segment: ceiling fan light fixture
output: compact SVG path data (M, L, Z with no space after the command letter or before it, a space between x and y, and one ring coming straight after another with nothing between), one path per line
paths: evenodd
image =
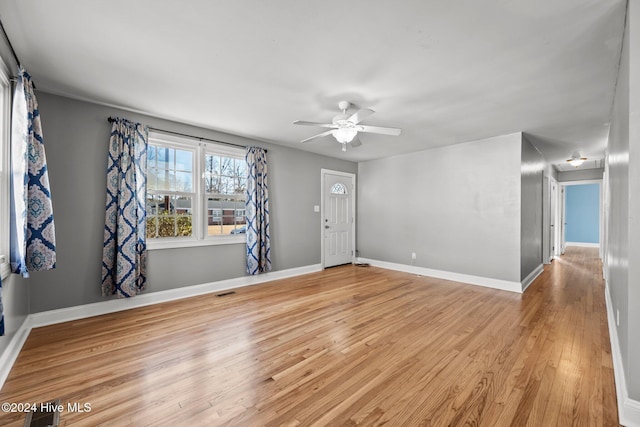
M360 132L395 136L400 135L402 129L385 127L364 125L360 124L360 122L376 112L369 108L360 109L353 113L346 113L351 105L348 101L341 101L338 106L342 112L334 117L331 123L326 123L297 120L292 123L295 125L315 126L329 129L321 133L302 140L301 142L304 143L320 138L331 135L342 145L342 151L346 151L346 144L350 143L353 148L363 145L358 136Z
M331 132L332 134L339 143L344 144L351 142L355 137L357 133L357 129L350 127L344 127L342 128L336 129Z
M574 155L571 157L572 158L567 160L568 163L576 168L583 164L587 159L586 157L582 157L579 155Z

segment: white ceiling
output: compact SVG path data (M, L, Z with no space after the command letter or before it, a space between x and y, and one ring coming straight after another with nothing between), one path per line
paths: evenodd
M12 44L40 90L95 101L182 122L355 161L366 160L521 131L525 131L550 162L563 163L575 151L591 159L603 158L620 54L626 0L430 0L377 1L215 0L89 0L3 0L0 4L0 16ZM294 120L329 121L337 112L337 102L342 99L377 112L362 123L403 128L401 137L362 134L363 146L343 152L331 136L302 145L299 141L323 130L291 124Z

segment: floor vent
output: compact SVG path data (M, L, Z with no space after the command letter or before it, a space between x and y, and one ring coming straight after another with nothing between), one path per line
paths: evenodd
M60 416L59 408L61 407L59 398L56 400L42 403L37 405L33 411L28 413L25 422L24 427L55 427L59 426Z
M216 294L217 297L222 297L234 294L237 292L233 291L228 291L230 292L219 293L221 294Z

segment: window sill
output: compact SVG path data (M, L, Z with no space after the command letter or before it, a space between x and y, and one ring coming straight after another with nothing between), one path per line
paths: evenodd
M147 240L147 250L151 251L155 250L180 248L223 245L236 244L246 244L246 234L240 234L241 235L208 238L202 240L186 239L170 239L158 241Z

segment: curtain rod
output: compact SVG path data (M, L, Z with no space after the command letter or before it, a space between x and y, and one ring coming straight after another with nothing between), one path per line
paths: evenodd
M217 143L246 149L247 147L243 145L222 141L204 137L195 136L183 133L176 132L152 127L149 127L149 130L173 135L186 137L194 139L201 141L208 141ZM112 123L116 120L112 117L108 117L108 122ZM264 149L265 153L269 150Z
M5 30L1 20L0 21L0 29L8 45L18 67L22 64L21 63L17 55Z
M0 21L0 29L4 38L6 41L9 47L13 57L18 67L18 68L22 66L22 64L16 53L8 36L5 30L1 20ZM14 82L17 82L17 76L14 76L9 79ZM31 82L34 90L37 89L35 84L32 79Z

